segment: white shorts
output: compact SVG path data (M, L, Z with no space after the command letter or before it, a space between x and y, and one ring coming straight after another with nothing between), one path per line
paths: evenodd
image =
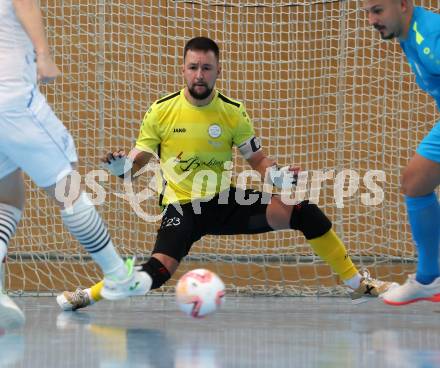
M77 162L77 155L72 137L62 123L53 112L40 91L34 90L27 108L8 111L0 111L0 179L21 168L39 187L48 187L53 185L72 171L72 163Z

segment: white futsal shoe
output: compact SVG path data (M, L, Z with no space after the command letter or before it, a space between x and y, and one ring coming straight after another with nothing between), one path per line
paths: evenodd
M411 274L403 285L397 288L391 290L384 294L383 299L386 304L396 306L400 306L420 301L440 302L440 277L437 278L430 284L425 285L418 282L415 277L415 274Z
M19 328L24 325L25 321L25 317L23 313L13 300L7 295L2 291L0 289L0 329L8 330L11 329Z
M360 284L360 286L351 293L352 304L359 304L373 299L374 298L381 298L387 292L399 286L399 284L395 282L390 282L382 281L372 278L368 270L364 269L361 273L362 277Z
M138 271L134 265L135 258L126 259L127 277L124 279L116 279L108 277L104 277L104 285L101 291L101 296L106 299L111 300L118 300L133 296L139 296L144 295L151 289L152 281L151 277L146 272Z

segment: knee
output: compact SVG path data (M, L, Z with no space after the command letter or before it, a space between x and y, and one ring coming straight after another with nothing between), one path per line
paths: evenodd
M266 212L266 219L267 223L272 229L277 230L289 229L290 227L289 221L291 216L292 206L284 204L278 196L273 196L270 203L267 207Z
M81 189L81 179L78 173L74 171L61 179L54 184L50 186L42 188L51 199L55 201L55 202L61 210L71 207L77 202L84 196L88 196L86 192Z
M327 233L331 229L332 225L331 221L328 218L315 204L311 203L307 200L306 200L294 206L293 207L292 213L290 221L291 228L303 232L304 236L308 239L313 239L321 236Z

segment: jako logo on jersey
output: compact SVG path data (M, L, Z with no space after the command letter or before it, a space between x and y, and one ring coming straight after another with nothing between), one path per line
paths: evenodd
M174 128L173 132L176 133L184 133L186 132L186 128Z

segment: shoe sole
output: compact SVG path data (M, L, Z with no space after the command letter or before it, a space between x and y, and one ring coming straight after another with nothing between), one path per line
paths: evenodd
M410 304L421 301L440 302L440 294L437 294L431 297L421 298L412 299L407 301L401 302L396 302L385 299L383 299L384 303L388 305L397 306L401 306Z
M22 311L17 307L13 301L8 298L10 300L5 300L3 295L0 299L0 329L6 330L19 328L24 325L25 321L25 317Z

